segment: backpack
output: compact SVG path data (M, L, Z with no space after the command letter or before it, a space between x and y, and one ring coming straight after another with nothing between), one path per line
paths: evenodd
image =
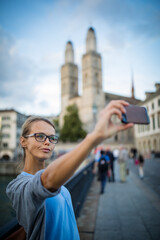
M98 167L100 172L107 172L108 170L108 165L107 161L104 156L102 156L99 161Z

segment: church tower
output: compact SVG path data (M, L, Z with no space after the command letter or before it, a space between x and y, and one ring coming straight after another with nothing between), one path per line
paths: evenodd
M82 60L82 101L83 109L82 114L84 119L84 115L85 117L84 122L87 122L86 123L90 122L90 126L94 120L95 108L96 110L96 115L100 109L104 106L104 95L102 91L102 69L101 56L97 51L97 46L95 32L94 30L91 26L88 30L87 34L86 43L86 53L83 55Z
M76 97L74 96L78 96L78 68L76 64L74 62L74 53L73 46L71 41L68 41L66 45L65 52L65 63L61 68L61 111L64 112L67 106L70 99Z

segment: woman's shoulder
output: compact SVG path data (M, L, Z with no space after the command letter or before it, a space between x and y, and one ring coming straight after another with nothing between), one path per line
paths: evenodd
M15 191L19 186L21 186L29 181L32 177L33 176L25 175L22 173L19 174L19 175L10 182L9 183L7 186L6 190L6 194L7 193L11 191Z

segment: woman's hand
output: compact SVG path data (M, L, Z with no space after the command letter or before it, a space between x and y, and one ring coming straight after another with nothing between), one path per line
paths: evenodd
M93 132L94 135L97 135L97 139L99 139L99 142L103 141L103 140L112 136L118 132L129 128L133 126L133 124L131 123L127 124L123 124L121 123L117 124L113 123L111 119L113 115L115 115L116 114L121 121L122 117L122 113L125 113L125 109L124 107L129 105L130 104L122 100L114 100L116 101L112 101L100 112L99 117L99 119L97 123Z

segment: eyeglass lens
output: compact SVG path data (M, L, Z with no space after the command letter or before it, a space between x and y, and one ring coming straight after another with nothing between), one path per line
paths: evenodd
M35 137L37 141L41 141L41 142L45 141L48 136L50 142L53 143L57 143L58 139L59 138L55 135L47 136L46 135L41 133L37 133L36 135L35 133Z

